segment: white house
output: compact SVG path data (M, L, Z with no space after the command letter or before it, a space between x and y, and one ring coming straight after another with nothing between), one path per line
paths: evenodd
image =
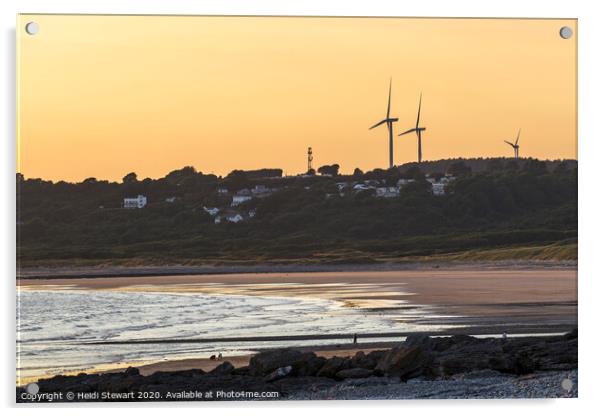
M253 195L257 195L268 194L272 192L271 189L264 185L260 184L257 184L252 190L251 188L251 192Z
M225 219L230 222L237 223L244 220L242 219L244 219L241 214L237 213L233 213L235 214L230 214L226 215Z
M392 198L400 196L399 195L399 188L395 187L379 187L377 188L376 189L376 197L388 198Z
M437 182L436 183L432 183L432 191L433 195L437 196L441 196L445 194L445 188L446 184L445 183Z
M231 205L232 207L237 206L252 199L252 196L240 195L234 195L232 199Z
M165 202L170 203L174 203L176 201L176 197L174 196L170 197L165 198Z
M361 183L357 183L359 184L354 185L353 189L356 191L362 191L367 190L374 189L374 187Z
M397 185L398 187L402 187L410 183L415 182L415 180L413 179L405 179L403 178L398 180Z
M252 199L252 192L247 189L243 189L239 191L232 198L231 206L233 207L239 205Z
M244 218L242 214L235 211L228 211L223 213L216 216L215 215L214 222L215 224L219 224L225 221L236 223L240 222L244 220Z
M203 206L204 211L206 212L213 217L215 217L220 211L220 209L216 207L210 208L206 208L208 207Z
M147 204L147 200L146 196L140 195L139 195L135 198L124 198L123 203L123 208L129 209L138 208L142 208L146 206Z

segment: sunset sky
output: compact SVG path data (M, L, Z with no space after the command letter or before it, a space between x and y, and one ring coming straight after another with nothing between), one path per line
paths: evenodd
M339 163L343 172L388 167L388 140L385 126L367 130L385 116L389 78L393 77L392 116L401 119L395 126L395 135L414 126L419 96L423 94L422 123L427 129L423 137L423 158L512 156L512 149L502 141L512 139L522 127L520 156L555 159L577 157L576 118L576 35L566 41L559 36L559 28L567 24L577 33L576 20L343 18L187 17L19 15L17 29L18 124L17 169L26 176L55 180L80 181L88 177L117 180L133 170L140 177L157 178L188 164L205 173L224 175L234 169L281 168L290 175L305 172L307 146L314 148L314 166ZM417 160L417 142L414 134L395 138L395 164ZM34 37L25 33L26 22L37 21L40 31Z

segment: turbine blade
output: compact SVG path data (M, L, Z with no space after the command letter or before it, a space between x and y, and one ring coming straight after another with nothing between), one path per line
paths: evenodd
M519 140L520 136L521 129L519 129L515 144L516 145L517 145Z
M416 125L416 129L418 129L419 125L421 109L421 105L422 93L420 95L419 106L417 118Z
M389 119L390 115L391 97L391 92L392 78L390 79L389 94L388 99L387 114L386 118Z
M514 144L506 140L504 140L504 142L513 147L514 147Z
M404 132L399 134L398 136L400 136L413 132L418 130L414 128L412 129L410 129Z
M370 126L369 130L379 126L387 122L387 119L384 119L380 121L371 127Z

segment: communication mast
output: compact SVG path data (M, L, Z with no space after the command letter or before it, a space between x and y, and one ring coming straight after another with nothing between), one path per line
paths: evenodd
M313 154L312 147L308 147L307 155L308 171L309 172L313 171L312 170L312 168Z

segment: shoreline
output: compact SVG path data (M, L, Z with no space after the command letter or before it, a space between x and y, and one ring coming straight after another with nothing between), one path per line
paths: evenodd
M206 338L166 339L121 340L109 341L92 341L84 344L89 345L132 345L155 344L180 344L246 342L265 342L308 341L331 340L333 344L322 344L306 346L292 346L293 348L307 350L316 350L337 348L341 345L348 347L355 346L346 342L356 334L358 338L358 345L368 345L368 349L375 345L381 345L390 346L410 336L421 335L435 337L450 337L456 335L465 335L475 337L483 337L498 338L502 337L501 329L510 337L528 337L557 336L569 332L575 325L562 325L546 326L542 325L528 328L524 326L500 326L496 327L484 326L463 327L448 329L443 332L426 331L373 333L343 334L313 334L278 336L265 336ZM377 338L399 338L399 341L373 341L361 343L361 339L373 339ZM254 352L272 349L267 347L258 349ZM337 343L337 339L343 341ZM525 332L526 328L530 332Z
M468 262L464 261L449 261L433 259L428 260L397 263L392 262L356 264L351 263L333 264L287 264L279 263L269 264L217 265L188 266L184 265L141 266L122 266L108 265L65 267L60 266L54 267L46 266L17 268L17 280L40 279L65 279L88 278L130 277L175 276L191 275L195 276L237 274L299 273L330 272L409 271L430 270L453 270L457 269L480 270L522 270L545 269L561 270L566 269L577 270L577 260L505 260Z
M449 335L536 334L550 334L566 332L577 325L577 288L576 269L556 266L529 268L523 263L513 269L494 267L487 269L481 266L444 268L428 268L367 272L363 271L302 273L266 273L127 277L87 278L76 275L66 279L17 279L18 294L33 291L92 291L169 294L215 296L295 297L333 301L340 310L391 320L392 323L405 322L414 328L395 327L367 328L354 331L346 327L321 332L303 331L290 332L294 336L284 336L238 332L215 334L201 331L193 338L181 339L176 334L143 338L131 335L116 341L89 340L90 347L105 348L136 348L135 344L157 344L146 348L161 349L163 354L145 361L143 356L124 357L123 361L108 366L121 368L133 359L141 359L135 365L149 365L169 367L174 359L196 356L168 354L178 349L168 344L206 343L193 348L217 354L218 350L242 353L259 350L259 343L265 342L276 348L310 345L316 350L333 349L333 345L348 345L356 331L360 348L365 348L364 342L392 341L403 336L420 333L434 336ZM207 347L212 342L225 346ZM254 348L242 348L246 342Z
M461 328L443 333L427 333L417 332L405 333L399 340L391 341L381 341L361 342L361 337L368 337L370 334L358 334L358 343L347 342L300 346L296 345L284 347L267 347L254 349L251 353L242 354L224 355L221 360L212 360L206 357L194 358L168 358L153 361L147 360L111 363L106 363L84 370L89 374L109 374L122 372L131 366L138 369L141 375L150 376L157 372L172 372L192 370L201 370L208 372L227 361L237 367L243 367L248 365L251 358L259 353L287 348L298 350L305 353L311 352L327 359L337 356L353 356L360 351L367 354L373 351L387 350L401 344L410 336L428 336L432 338L447 338L458 335L484 339L501 339L501 334L494 328ZM563 326L550 331L550 328L539 328L530 333L518 332L521 328L514 328L514 331L507 332L508 339L521 339L525 340L544 339L551 337L559 337L570 332L575 327ZM22 377L16 382L17 387L56 376L75 376L82 373L82 369L37 376ZM99 342L94 344L98 345L109 344L137 344L125 342ZM179 343L194 342L194 340L172 340L164 343ZM383 337L394 337L396 334L382 334ZM299 336L299 340L316 338ZM277 337L282 340L287 337Z
M147 400L144 396L135 396L136 392L150 392L172 400L213 400L221 398L212 396L167 396L173 393L192 390L211 391L226 391L277 392L276 399L297 399L440 398L501 397L575 397L577 393L572 384L567 387L560 383L568 377L573 383L577 383L577 329L573 328L569 333L538 337L478 338L462 335L443 338L416 334L403 341L359 344L348 343L336 346L309 346L258 350L256 353L239 356L224 356L221 360L201 359L181 359L148 364L132 363L126 368L122 367L104 371L50 376L36 381L41 393L78 392L77 401L124 401ZM28 401L25 385L16 386L17 401ZM113 396L101 397L94 392L113 392ZM134 392L125 397L122 392ZM251 399L263 399L262 395Z

